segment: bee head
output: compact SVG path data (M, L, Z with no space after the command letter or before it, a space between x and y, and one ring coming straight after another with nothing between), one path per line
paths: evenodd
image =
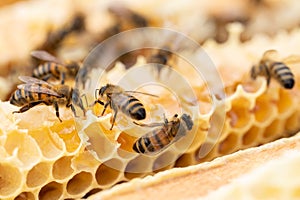
M104 85L106 86L101 87L99 91L99 96L103 96L104 95L106 90L107 90L108 86L109 85Z
M183 114L181 117L181 118L185 123L189 131L190 130L191 130L193 126L193 122L190 116L186 114Z

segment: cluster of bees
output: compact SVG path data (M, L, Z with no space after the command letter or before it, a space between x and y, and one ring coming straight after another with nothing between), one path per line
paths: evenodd
M49 106L53 105L55 109L57 118L62 121L59 114L59 106L64 105L68 108L71 108L76 117L74 105L77 105L85 115L86 110L84 106L79 92L77 89L65 84L65 80L69 78L74 80L80 68L79 62L62 62L48 52L48 47L53 49L54 44L58 44L62 38L69 32L80 29L82 25L82 17L77 17L69 28L56 34L49 35L50 44L43 46L47 51L41 50L31 52L32 56L44 62L33 70L32 76L23 76L19 77L23 84L18 85L16 90L12 94L10 98L10 103L21 108L13 113L22 113L38 105L43 104ZM159 123L144 124L135 122L146 118L146 111L144 105L132 94L139 92L131 91L125 91L121 86L110 84L106 84L95 91L96 95L94 103L103 105L103 111L101 117L105 112L108 105L113 111L111 130L113 129L118 112L121 112L134 121L134 124L145 127L154 127L152 131L148 132L136 140L132 148L137 153L152 155L162 151L186 135L193 127L193 122L191 118L188 114L183 114L180 117L176 114L169 120L164 117L164 121ZM265 76L269 85L271 78L278 81L284 88L289 89L293 88L295 82L293 74L288 66L284 62L276 61L271 57L275 50L270 50L265 52L259 63L251 68L251 78L255 80L257 76ZM130 19L134 25L140 27L147 26L147 21L137 14L125 9L121 10L117 7L113 7L109 10L113 13L118 13L118 19ZM166 65L173 55L170 51L159 51L151 55L147 60L150 63L154 63ZM123 29L119 26L125 22L119 22L107 32L115 34ZM152 94L142 93L148 96Z

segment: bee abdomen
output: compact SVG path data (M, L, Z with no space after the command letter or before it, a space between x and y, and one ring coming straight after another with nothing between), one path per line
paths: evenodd
M60 66L58 64L50 62L49 62L42 64L38 66L38 67L33 70L33 77L40 78L46 75L51 74L56 78L59 78L60 70L59 71Z
M126 104L121 107L122 111L128 115L132 118L136 120L141 120L146 118L146 112L144 107L142 103L137 99L133 97L129 97L131 98L126 102Z
M274 73L274 74L278 80L284 88L289 89L293 88L295 82L293 73L291 72L290 68L283 64L284 63L277 62L273 64L272 69Z

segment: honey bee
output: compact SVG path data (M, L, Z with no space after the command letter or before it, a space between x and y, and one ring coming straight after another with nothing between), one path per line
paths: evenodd
M48 35L46 41L37 49L42 49L53 52L54 50L58 48L61 43L69 34L73 32L80 31L84 30L85 28L84 16L81 14L76 14L70 23L69 23L62 28L56 31L50 32Z
M111 5L108 9L109 13L113 15L115 17L119 24L121 24L125 26L126 28L126 25L132 25L136 28L141 27L147 27L148 25L148 20L143 16L127 8L123 5Z
M149 155L153 155L158 153L170 146L172 144L180 139L186 135L187 131L191 130L193 126L193 122L190 116L184 113L179 119L176 113L170 120L164 119L164 123L155 123L147 125L148 124L139 124L135 122L135 124L142 126L146 126L151 127L160 126L149 132L137 139L137 140L133 145L133 150L138 153Z
M295 83L294 76L291 70L285 63L277 61L271 58L275 53L278 53L274 50L267 50L263 55L263 56L258 65L254 65L251 69L251 78L255 80L257 76L262 75L260 76L265 76L267 80L267 85L269 85L271 77L272 78L273 78L279 82L281 86L285 88L286 89L292 89Z
M45 63L41 64L36 68L33 71L33 77L46 81L50 78L52 77L61 81L61 84L64 84L67 75L75 79L76 76L80 67L78 62L74 62L64 63L49 53L45 51L37 50L39 51L35 51L31 52L32 56L41 60L46 61Z
M142 103L138 99L128 93L138 93L152 96L157 97L157 96L151 94L133 91L126 91L122 88L119 86L111 84L108 84L96 90L95 93L96 101L95 99L94 105L98 103L104 106L103 112L102 112L101 116L103 116L106 110L107 106L111 106L110 107L114 112L112 123L110 130L112 130L113 127L116 119L117 114L119 110L126 115L135 120L142 120L146 118L146 111ZM98 99L97 96L97 91L99 91L98 95ZM105 104L102 100L106 101L106 103Z
M170 60L171 60L173 56L172 52L165 50L160 49L155 53L149 56L147 60L148 63L153 63L155 66L156 67L158 76L160 75L161 71L164 66L165 65L170 64Z
M59 115L59 105L66 105L67 108L71 107L72 111L76 114L75 109L72 104L72 95L73 97L73 103L79 106L85 114L85 109L81 100L79 93L79 91L67 85L52 85L46 82L32 77L26 76L20 76L19 79L25 83L17 86L18 89L11 95L9 101L12 105L19 106L23 106L17 111L12 112L15 113L22 113L28 110L33 107L43 103L48 106L53 105L55 109L57 118L62 122Z

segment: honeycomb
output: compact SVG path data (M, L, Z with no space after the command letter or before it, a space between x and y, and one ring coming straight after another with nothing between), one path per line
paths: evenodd
M204 198L198 198L201 199L208 199L206 200L215 199L232 199L233 195L237 199L299 199L300 195L299 190L299 181L297 178L299 175L299 151L294 150L286 154L275 160L270 161L265 164L264 165L237 179L231 183L213 192Z
M149 157L132 152L132 144L139 135L134 130L128 130L129 134L116 128L109 132L111 115L109 110L107 115L98 118L91 111L87 111L87 119L80 122L83 131L77 132L78 125L70 111L60 107L62 123L58 121L51 107L39 106L33 108L25 113L12 115L12 111L19 109L6 102L0 102L0 118L2 122L0 126L0 154L1 158L0 167L0 199L62 199L86 197L92 194L138 177L142 177L174 167L182 167L208 161L220 156L232 153L238 150L255 146L272 141L278 138L292 135L300 130L299 93L300 86L297 81L294 90L285 90L273 81L268 89L265 79L261 78L254 82L248 81L247 76L251 65L258 60L267 47L277 49L283 60L291 55L300 53L295 44L300 42L299 34L300 30L296 29L288 33L284 31L280 32L273 38L268 38L263 35L254 36L251 41L242 44L239 40L239 36L236 32L241 33L240 24L232 24L228 41L223 44L219 44L212 40L204 42L203 47L216 65L224 81L224 86L227 96L224 100L215 100L220 104L224 105L226 114L225 123L220 135L216 136L213 129L215 121L211 124L210 120L214 117L218 117L219 107L213 107L201 84L196 83L192 88L198 91L198 100L201 107L199 118L195 119L195 125L192 133L158 155ZM176 111L173 104L167 101L167 94L161 97L161 103L168 107L169 115ZM295 79L299 80L300 73L297 59L288 64L295 74ZM121 74L127 70L121 65L108 75L115 76ZM161 113L160 107L151 106L151 101L146 104L146 109ZM100 112L101 108L95 108L95 113ZM5 57L16 56L13 54ZM233 69L236 73L230 73Z

